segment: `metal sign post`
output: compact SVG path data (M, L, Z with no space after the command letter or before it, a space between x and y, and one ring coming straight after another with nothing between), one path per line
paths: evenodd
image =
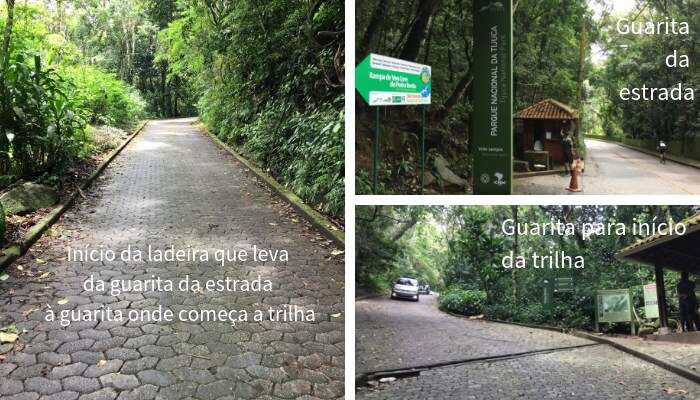
M425 164L426 158L425 141L425 137L426 115L427 107L425 104L422 108L422 124L420 142L421 142L420 149L421 154L420 173L420 189L419 194L423 194L424 189L425 177Z
M421 156L420 165L421 175L420 179L421 185L419 193L423 193L425 162L425 135L426 107L431 103L432 83L432 71L430 66L370 53L356 68L355 74L356 82L356 89L369 106L376 107L376 121L373 148L372 175L373 195L378 193L379 166L379 142L380 138L379 117L379 107L386 106L419 105L423 106L422 124L420 138Z
M547 277L542 281L543 293L543 304L550 312L553 308L553 304L554 282L551 277Z
M513 124L512 99L513 92L512 67L512 0L474 0L474 100L473 121L473 160L474 194L491 195L510 195L512 190Z
M375 129L375 133L373 143L373 157L372 164L373 168L372 179L372 194L377 194L378 190L378 163L379 157L380 123L380 108L375 106L376 112Z

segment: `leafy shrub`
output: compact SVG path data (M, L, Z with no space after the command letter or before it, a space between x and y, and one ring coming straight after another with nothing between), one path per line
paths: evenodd
M74 89L71 94L74 99L76 106L85 111L89 123L99 125L107 125L127 128L144 117L146 104L136 90L112 74L104 72L93 66L80 65L62 68L61 75L73 84Z
M282 174L284 180L291 189L308 201L327 213L342 216L344 204L344 111L338 112L332 108L327 108L306 113L296 113L290 121L292 127L292 135L282 143L280 150L289 156L289 162ZM337 102L342 104L342 97Z
M371 293L384 293L388 292L391 287L386 277L378 274L371 274L363 285L363 289L364 289Z
M156 60L168 61L168 75L185 77L190 91L198 97L197 108L202 119L211 132L227 143L234 145L306 202L323 212L335 216L344 215L344 106L342 72L344 43L341 35L344 24L342 0L317 2L315 8L304 2L265 2L243 1L224 6L227 17L213 27L201 2L194 2L183 9L180 17L159 34L159 48ZM315 32L336 32L339 36L322 38Z
M132 88L114 77L90 65L81 65L82 55L76 44L67 39L64 33L53 33L49 27L54 23L48 7L33 5L23 6L17 5L15 19L9 44L7 68L0 72L0 176L34 178L45 173L52 174L60 171L76 159L90 153L95 149L85 131L88 123L110 124L125 127L143 116L143 102ZM6 18L0 18L0 31L4 31Z
M356 193L360 195L368 195L372 194L372 179L367 171L358 169L355 175L355 181Z
M483 314L485 310L486 296L486 292L479 290L467 290L456 288L450 288L440 294L439 301L440 307L448 311L469 316Z
M513 321L516 314L514 308L509 304L488 304L485 308L485 316L491 319L506 321Z
M87 134L90 139L90 151L97 153L105 153L118 147L129 135L126 131L110 126L88 126L87 130Z
M529 324L559 326L581 328L590 326L591 320L589 316L578 307L568 304L560 304L552 305L551 308L541 303L519 304L518 305L508 304L490 304L486 306L485 314L488 318Z
M51 68L43 68L40 57L33 56L33 66L28 63L24 54L18 54L9 60L9 65L0 82L0 90L2 96L0 124L0 170L3 174L14 173L24 176L33 175L48 169L60 168L68 163L77 153L85 140L84 131L85 121L76 105L64 92L71 87Z
M342 215L344 210L344 114L342 97L329 104L310 111L302 112L296 110L290 104L282 102L271 104L253 116L242 110L226 113L230 108L228 97L216 89L205 95L199 102L203 120L222 140L240 147L265 169L293 191L301 198L325 213L338 216Z
M552 313L547 307L540 303L534 303L521 306L517 309L517 313L512 319L516 322L535 324L546 324L547 322L552 320Z

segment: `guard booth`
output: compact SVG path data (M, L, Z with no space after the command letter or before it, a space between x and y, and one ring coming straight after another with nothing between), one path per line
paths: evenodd
M630 246L621 250L615 257L635 262L646 264L654 269L660 321L660 334L669 333L668 324L669 317L668 313L667 290L664 283L663 274L666 269L677 272L689 272L696 282L700 284L700 239L700 213L682 222L687 226L685 235L669 235L659 234L645 238ZM669 288L672 292L676 288Z
M565 104L553 99L546 99L519 111L515 115L515 167L518 172L523 172L552 169L557 165L563 165L565 161L562 132L573 134L578 124L579 112Z

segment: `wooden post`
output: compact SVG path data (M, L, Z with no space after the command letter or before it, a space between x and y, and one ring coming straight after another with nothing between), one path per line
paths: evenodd
M659 265L655 265L655 275L657 295L658 305L659 310L660 328L668 328L668 314L666 294L664 280L663 267Z

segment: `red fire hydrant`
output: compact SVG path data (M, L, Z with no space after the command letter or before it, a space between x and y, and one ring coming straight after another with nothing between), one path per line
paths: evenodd
M571 176L569 187L565 188L568 192L581 192L583 189L582 176L585 170L585 163L581 158L576 158L571 164L570 172Z

